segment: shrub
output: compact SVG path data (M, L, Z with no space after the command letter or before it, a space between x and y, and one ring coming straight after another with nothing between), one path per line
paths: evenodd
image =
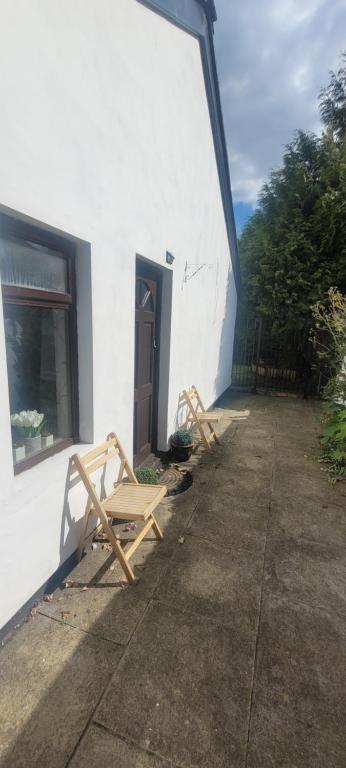
M331 474L333 481L340 479L346 479L346 342L346 298L336 288L332 288L328 291L326 304L318 304L313 309L317 332L316 344L319 357L326 364L329 371L329 379L323 390L323 397L327 402L324 408L324 420L325 426L321 441L323 448L323 460L327 465L327 471ZM323 337L319 338L318 332L322 332Z
M158 471L148 467L140 467L135 470L135 474L137 479L139 483L146 484L158 484Z
M179 446L190 446L193 442L193 438L191 432L185 429L179 429L172 435L171 440L172 443Z
M323 448L323 459L326 464L331 475L334 480L342 479L346 479L346 406L335 403L328 403L325 408L324 419L326 424L321 441Z

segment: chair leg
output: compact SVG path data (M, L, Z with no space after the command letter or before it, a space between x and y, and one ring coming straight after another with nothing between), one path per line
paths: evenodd
M197 419L197 425L202 438L202 441L209 451L210 449L211 451L211 447L209 442L204 431L203 426Z
M220 445L220 441L217 435L216 434L214 429L211 423L208 422L208 425L211 433L213 437L215 442Z
M161 530L153 514L151 514L151 517L153 521L153 525L152 526L156 536L158 540L163 540L163 535Z
M102 520L102 525L104 532L108 537L114 553L119 561L127 580L129 584L135 584L137 580L127 560L124 552L121 546L118 542L111 527L108 522L107 517L106 520Z
M122 567L125 574L127 580L129 584L133 585L139 580L135 576L131 567L126 559L125 555L122 548L115 539L115 543L112 542L112 546L115 553Z

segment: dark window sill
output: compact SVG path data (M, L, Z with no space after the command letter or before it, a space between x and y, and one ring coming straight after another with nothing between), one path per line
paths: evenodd
M36 454L30 457L26 458L19 462L14 465L14 475L17 475L35 466L50 457L73 445L78 441L72 438L66 438L68 439L63 439L54 445L51 446L40 451Z

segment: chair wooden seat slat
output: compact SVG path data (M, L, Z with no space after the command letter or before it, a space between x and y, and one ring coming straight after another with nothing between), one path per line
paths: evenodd
M153 512L166 494L166 487L161 485L151 485L139 484L115 433L110 433L105 442L83 455L76 454L72 457L75 468L81 479L87 491L88 495L80 537L78 557L81 557L86 541L90 536L87 532L90 516L94 515L100 522L96 525L93 534L102 529L122 567L128 582L132 584L137 581L130 565L129 560L145 536L152 528L157 539L161 540L163 536L155 518ZM100 498L90 477L92 473L117 456L120 460L120 467L117 480L114 484L114 490L104 499ZM112 518L129 521L141 521L145 524L129 547L125 551L114 533L112 526ZM127 481L122 483L124 471L127 475Z
M107 515L121 519L129 519L129 515L132 520L141 520L146 521L151 513L166 494L166 488L163 486L157 486L153 485L149 486L140 485L122 484L114 492L110 497L102 503L103 508Z
M199 421L217 423L220 421L220 414L216 412L198 412L197 416Z
M218 423L221 418L221 414L216 411L206 411L198 391L194 384L190 389L184 389L180 396L179 403L187 406L187 426L190 427L196 426L200 433L203 444L210 450L213 442L220 443L212 424ZM203 425L207 425L210 431L206 434Z

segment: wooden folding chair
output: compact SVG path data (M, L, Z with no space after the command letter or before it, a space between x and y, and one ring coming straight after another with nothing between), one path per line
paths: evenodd
M179 398L179 403L187 405L187 427L190 428L195 425L199 430L203 444L211 451L211 443L215 442L218 443L220 442L212 425L219 422L221 417L220 413L216 411L206 411L197 389L194 385L189 389L184 389ZM209 430L209 434L206 433L203 427L206 424Z
M75 454L72 458L76 469L88 493L88 497L81 531L78 555L80 559L87 539L94 535L102 529L122 567L128 581L131 585L137 581L129 564L129 560L147 533L153 528L156 538L161 540L163 535L154 516L153 512L165 495L167 490L165 486L159 485L139 484L116 435L112 432L108 436L105 442L83 455ZM120 460L120 466L118 476L111 494L102 500L97 493L95 484L90 480L90 475L109 461L118 456ZM126 551L122 547L112 528L112 518L129 521L143 521L145 525ZM100 521L93 531L87 535L89 519L92 514ZM123 481L124 471L128 477L128 482Z

